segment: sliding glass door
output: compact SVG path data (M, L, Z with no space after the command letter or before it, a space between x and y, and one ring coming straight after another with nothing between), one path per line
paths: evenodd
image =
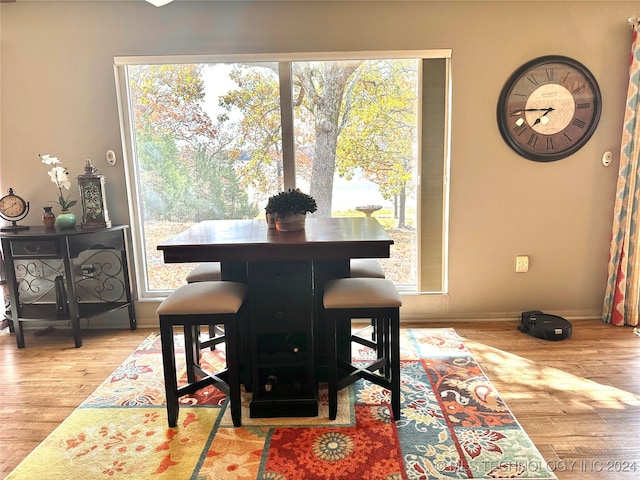
M126 155L139 291L143 296L158 297L182 284L191 265L165 265L155 245L198 221L218 219L263 218L267 197L288 188L299 188L315 197L319 207L314 216L375 216L395 240L391 259L380 259L388 275L402 290L417 291L420 283L420 197L420 173L426 160L422 150L424 63L431 60L414 52L387 52L383 54L341 55L335 58L328 54L315 59L278 57L190 59L130 58L116 63ZM446 166L446 155L431 160ZM445 232L443 219L432 227ZM438 274L436 285L442 285L443 267ZM441 191L440 205L445 205L446 190ZM448 72L443 72L441 84L446 84ZM445 101L449 93L447 89L439 94ZM442 114L437 121L442 124L448 116Z

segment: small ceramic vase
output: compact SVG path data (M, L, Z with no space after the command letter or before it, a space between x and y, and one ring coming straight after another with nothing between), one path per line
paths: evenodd
M279 214L277 221L277 227L278 231L293 231L302 230L305 228L306 214L292 214Z
M62 229L74 228L76 221L76 215L68 211L62 211L57 217L57 225Z
M52 207L48 206L49 207L43 207L44 211L42 218L45 228L49 229L53 229L53 228L55 224L55 216L52 212Z
M276 227L277 214L275 213L271 213L267 212L265 215L268 226L268 229L275 229Z

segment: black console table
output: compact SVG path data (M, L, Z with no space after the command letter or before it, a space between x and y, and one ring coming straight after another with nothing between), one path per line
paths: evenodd
M127 255L126 224L95 230L83 230L78 227L67 229L47 229L42 226L33 226L28 229L0 234L4 258L5 274L11 302L11 314L18 348L25 348L22 322L35 320L66 321L71 323L75 346L82 347L80 318L88 318L117 309L127 308L131 330L137 328L129 278Z

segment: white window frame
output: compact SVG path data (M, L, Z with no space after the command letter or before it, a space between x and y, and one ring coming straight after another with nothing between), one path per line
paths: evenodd
M444 117L442 158L430 161L442 162L443 175L442 182L442 214L441 263L440 291L423 292L421 269L422 237L421 228L417 229L417 243L418 279L417 293L446 293L448 286L447 278L448 262L448 216L449 194L451 83L451 59L452 51L448 49L426 50L301 53L255 54L187 55L153 56L122 56L114 57L114 70L126 180L130 219L136 288L139 301L157 301L167 295L169 291L150 291L147 287L147 274L144 257L144 240L142 236L141 208L137 191L137 166L134 161L136 157L132 141L134 134L131 117L126 66L134 65L220 63L261 62L273 62L284 63L300 61L320 61L391 58L443 59L446 63L443 112ZM418 144L417 199L417 216L420 225L421 211L421 183L423 158L422 133L418 137ZM292 141L290 147L283 148L283 163L284 169L295 169L294 146ZM293 118L292 106L283 102L281 114L281 119ZM288 175L283 188L294 188L295 175ZM418 115L418 129L422 132L422 115ZM283 147L287 130L283 125ZM422 77L420 77L420 94L422 98Z

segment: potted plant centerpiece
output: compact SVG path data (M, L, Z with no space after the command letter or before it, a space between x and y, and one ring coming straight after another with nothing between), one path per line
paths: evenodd
M317 206L315 199L311 196L302 192L298 189L293 190L289 189L288 191L279 193L269 198L267 205L265 209L267 220L270 228L277 228L281 231L291 231L304 229L305 225L306 214L316 212Z

